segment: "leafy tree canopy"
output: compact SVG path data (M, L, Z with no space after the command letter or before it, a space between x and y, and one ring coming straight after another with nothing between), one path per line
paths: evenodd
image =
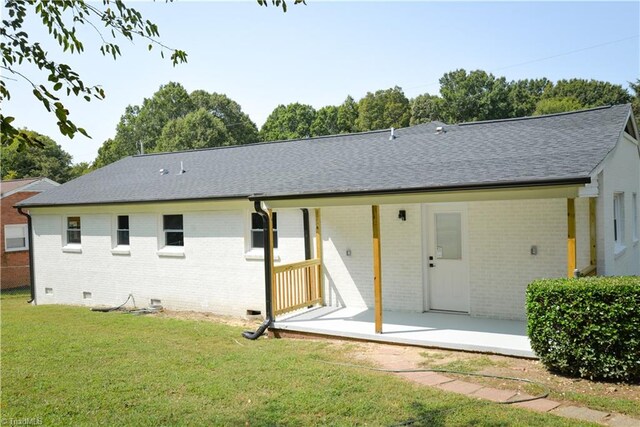
M394 127L398 128L408 126L410 122L410 108L409 101L400 87L396 87L384 90L379 90L374 93L369 92L358 102L358 111L357 128L361 131L366 131Z
M174 66L187 60L187 52L171 48L159 42L159 30L156 24L144 18L140 12L125 4L124 0L102 0L102 4L83 0L45 1L39 0L5 0L0 31L2 56L0 86L0 101L11 98L11 93L6 83L7 78L22 78L31 85L33 94L45 108L57 118L57 124L61 134L72 138L78 133L89 136L83 128L77 126L70 118L70 113L61 101L61 94L81 96L88 102L94 99L105 99L104 89L98 85L86 84L82 77L67 64L53 60L45 47L45 40L35 40L24 30L25 18L32 16L45 27L52 40L66 52L79 55L86 49L78 34L78 28L88 25L96 30L99 43L99 52L116 60L121 54L118 42L140 40L148 42L148 49L159 48L161 57L168 53ZM15 118L0 112L0 125L3 146L18 142L20 148L38 143L33 134L19 130L12 123ZM259 5L267 6L269 2L287 12L286 0L256 0ZM26 76L27 69L34 70L40 77L34 80ZM294 4L304 3L304 0L293 0Z
M358 131L357 125L357 121L359 113L358 104L354 99L354 98L349 95L345 100L338 108L338 113L337 124L339 129L341 133L352 133Z
M315 118L310 128L311 134L313 136L331 135L341 133L341 130L338 125L338 115L339 107L333 106L326 106L318 110Z
M189 95L195 109L203 108L215 117L219 118L224 124L230 135L236 144L241 144L254 143L259 141L259 135L257 127L253 121L242 110L239 104L225 95L216 93L208 93L202 90L196 90Z
M14 179L32 177L46 177L58 182L62 183L67 181L73 177L71 170L71 155L65 151L49 137L30 130L20 129L19 132L23 134L28 138L39 141L39 146L33 145L22 147L19 141L15 141L11 144L2 148L2 175L3 179Z
M298 103L293 103L286 105L280 105L276 107L268 117L261 129L260 133L262 140L268 141L305 138L311 136L311 127L316 117L316 111L312 106Z
M552 114L573 111L582 109L584 106L574 97L562 97L558 98L546 98L541 100L536 104L536 108L533 115L539 115Z
M637 78L635 82L629 82L631 88L634 93L633 97L631 102L634 115L639 129L640 129L640 79Z
M573 97L585 108L598 107L598 106L629 103L631 100L631 96L622 86L603 81L580 79L572 79L568 80L559 80L556 84L545 91L544 98L562 98Z
M481 70L477 70L467 73L463 68L445 74L440 80L440 92L444 101L443 105L442 116L447 122L456 123L467 121L488 120L509 117L510 110L509 97L509 85L504 77L497 78L493 75Z
M165 125L154 151L167 152L232 145L234 145L235 141L222 120L203 108L201 108L182 117L170 121Z
M546 78L538 79L527 79L515 81L510 83L509 97L510 109L510 117L516 117L531 116L534 112L538 103L546 91L550 89L554 85Z
M69 169L69 179L74 179L93 171L93 169L90 163L86 162L81 162L71 166Z
M189 94L180 83L171 82L163 86L149 98L145 98L141 106L128 106L116 128L115 137L104 142L100 148L95 163L95 167L101 167L127 156L134 155L140 152L142 142L145 152L162 151L174 151L184 149L250 143L258 141L257 127L241 109L240 105L223 94L211 93L201 90ZM205 129L194 129L191 135L199 135L200 139L188 142L183 139L187 131L184 127L186 123L201 126L216 123L209 134ZM171 137L166 126L175 131L180 130L182 134ZM223 136L228 139L222 142L219 138ZM162 142L162 147L156 146ZM218 129L222 126L223 130Z
M423 94L418 96L411 101L411 116L410 125L415 125L429 122L437 120L441 120L443 112L443 99L437 96L428 94Z
M121 54L117 39L147 39L149 48L159 47L162 56L168 51L174 65L186 61L187 55L184 51L169 48L158 41L159 31L156 25L142 16L137 10L126 5L123 0L105 0L99 5L81 0L51 1L19 0L8 0L4 2L5 15L0 32L2 39L2 78L0 82L0 99L9 99L11 94L6 82L7 75L26 80L32 87L32 93L48 111L56 115L58 128L62 134L72 138L78 133L88 136L86 131L71 121L69 112L60 100L61 94L81 96L87 101L105 98L105 92L100 86L87 84L69 65L52 60L40 41L32 40L23 28L27 15L33 15L43 24L51 37L65 52L81 54L84 50L84 44L78 37L77 28L88 24L96 30L101 41L99 52L117 59ZM13 117L2 114L0 118L4 145L17 142L21 145L37 143L32 138L34 134L20 131L12 125ZM41 81L34 81L25 76L26 69L34 68L40 71Z

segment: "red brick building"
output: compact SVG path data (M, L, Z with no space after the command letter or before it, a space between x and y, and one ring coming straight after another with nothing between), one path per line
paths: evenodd
M19 202L60 184L46 178L28 178L22 179L2 181L0 188L0 199L1 203L0 210L0 239L2 243L0 251L1 268L0 273L0 289L7 289L30 285L29 256L28 248L29 240L27 218L19 213L13 206Z

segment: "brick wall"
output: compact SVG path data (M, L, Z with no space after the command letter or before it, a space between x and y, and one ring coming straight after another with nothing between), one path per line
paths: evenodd
M322 207L322 220L324 247L324 258L328 303L341 306L372 307L374 303L373 298L372 229L371 206ZM422 311L423 304L422 277L422 267L421 206L416 204L408 205L381 205L381 236L383 299L384 308L389 310ZM398 220L398 212L401 208L407 211L407 221Z
M93 306L100 305L115 306L123 303L131 293L138 307L147 307L153 299L158 299L166 309L204 311L243 317L248 309L264 311L264 267L261 259L250 259L246 256L250 245L249 221L250 203L246 210L190 211L176 207L166 212L162 205L136 207L148 212L132 212L124 206L112 214L81 211L66 211L60 214L34 214L36 293L37 304L61 303ZM298 209L278 210L279 246L276 254L282 263L287 263L304 260L304 247L302 225L302 212ZM182 213L184 226L184 258L158 256L158 251L163 213ZM62 250L62 232L65 215L81 216L81 253L69 253ZM130 237L130 255L112 254L115 218L118 214L129 215ZM91 292L91 298L85 298L83 292Z
M0 289L7 289L29 285L30 284L29 265L29 255L27 250L5 252L4 229L4 225L19 224L27 224L27 218L19 214L17 210L12 207L20 201L38 194L37 192L19 192L1 199L0 240L1 247L0 254L1 269L0 272Z
M525 291L528 283L537 278L566 276L567 242L566 199L542 199L538 200L493 201L468 203L469 231L471 306L471 314L475 316L512 319L525 319ZM581 202L575 205L580 219L584 215L583 210L589 206ZM537 255L531 255L531 248L537 245ZM586 249L588 254L588 248L579 243L579 248Z
M188 211L178 207L163 213L184 213L185 258L160 257L157 252L163 206L144 205L106 213L83 208L79 211L41 210L34 217L37 302L94 305L120 305L132 292L138 306L147 306L151 299L159 299L165 307L173 309L207 311L240 316L248 309L264 310L263 260L248 258L250 205L243 209ZM566 273L566 199L468 202L468 225L471 314L477 316L524 319L524 292L529 281L541 277L563 277ZM328 305L373 307L373 293L371 207L367 206L322 207L325 290ZM383 305L386 310L422 311L425 306L424 258L423 243L426 231L423 224L423 204L381 205ZM302 215L299 209L278 210L279 246L277 253L281 263L300 261L304 256ZM79 215L82 220L82 253L67 253L62 250L62 229L65 215ZM130 255L112 254L114 217L119 214L130 214ZM579 240L588 232L586 219L588 204L580 200L577 205L579 259L588 259L588 246ZM398 220L399 209L407 210L407 221ZM538 255L530 255L531 244L538 246ZM83 299L83 292L91 292L91 298Z

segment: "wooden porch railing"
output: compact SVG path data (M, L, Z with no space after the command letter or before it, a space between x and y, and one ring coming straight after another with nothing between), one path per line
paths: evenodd
M321 266L321 260L317 258L289 264L274 266L273 269L274 274L273 283L274 314L276 315L285 313L316 304L322 303L322 293L319 281L319 273Z

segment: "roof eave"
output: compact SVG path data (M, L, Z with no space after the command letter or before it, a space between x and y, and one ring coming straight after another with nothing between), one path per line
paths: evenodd
M382 189L334 192L301 193L295 194L265 195L255 195L249 196L249 200L254 201L303 199L338 197L374 196L396 194L448 192L484 190L515 189L537 187L546 187L576 185L583 185L591 182L591 176L535 180L531 180L512 182L494 182L470 183L441 186L417 187L393 189Z

